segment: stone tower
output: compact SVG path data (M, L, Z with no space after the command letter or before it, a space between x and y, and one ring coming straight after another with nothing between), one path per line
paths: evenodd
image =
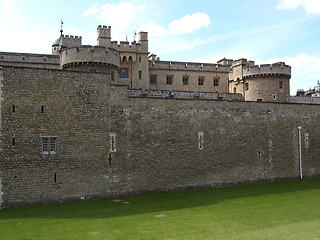
M254 61L247 61L247 59L238 59L240 60L233 61L231 70L229 76L229 93L241 93L244 97L246 101L261 101L284 102L288 101L290 95L290 91L289 80L291 77L291 67L281 62L276 63L272 64L254 65Z

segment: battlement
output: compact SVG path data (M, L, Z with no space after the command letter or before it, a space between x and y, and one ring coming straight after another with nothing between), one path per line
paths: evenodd
M287 65L286 66L284 62L277 62L279 63L269 64L265 64L249 66L244 68L243 71L243 77L249 77L259 75L259 76L264 75L288 75L290 78L291 74L291 67Z
M237 67L235 66L243 65L250 66L250 67L254 66L254 61L249 61L246 59L237 59L239 60L234 60L232 63L232 67Z
M60 48L65 48L76 47L80 47L82 44L82 37L69 35L63 35L60 37L59 44Z
M73 47L65 49L62 49L61 54L61 67L64 68L71 65L88 64L88 63L93 64L101 64L111 66L117 68L121 67L120 66L119 53L114 49L103 47L97 46L83 45L80 47Z
M230 69L229 66L227 66L219 64L201 63L191 62L182 62L164 61L160 61L158 60L154 61L157 55L153 55L149 61L149 68L152 69L168 69L184 71L199 71L220 72L224 72L228 73Z
M111 26L103 26L99 25L97 29L97 31L98 37L102 37L111 38Z
M128 92L128 96L130 97L143 98L152 98L173 99L179 99L200 100L211 100L236 101L244 101L242 94L227 93L223 93L201 92L179 91L157 90L151 90L133 89L129 89Z
M0 65L4 65L8 66L9 65L18 66L39 67L55 68L59 68L60 59L59 56L44 54L19 53L9 52L0 52Z

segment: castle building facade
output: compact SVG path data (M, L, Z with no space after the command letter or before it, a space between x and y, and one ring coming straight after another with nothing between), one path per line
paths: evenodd
M223 59L215 63L204 63L165 61L160 61L155 54L149 54L148 43L148 32L140 32L138 42L120 42L112 41L111 36L111 26L98 26L97 31L97 46L82 45L82 38L77 36L62 35L52 44L52 55L8 53L2 52L0 59L0 64L4 65L9 64L13 64L17 66L31 66L57 68L68 70L99 72L110 72L113 84L126 85L132 89L145 89L171 91L194 92L223 93L236 93L241 94L246 101L261 101L284 102L289 101L289 92L290 90L289 81L291 77L291 67L282 62L278 63L261 65L254 65L254 61L248 61L245 59L234 60L228 59Z
M84 200L125 195L211 187L287 179L320 176L320 151L319 104L292 102L288 97L291 68L283 63L257 66L251 61L241 59L236 61L224 59L214 64L161 61L154 55L149 55L147 33L141 32L137 43L111 42L111 28L99 26L97 46L83 46L81 37L61 36L52 46L53 55L0 52L0 209L32 205Z

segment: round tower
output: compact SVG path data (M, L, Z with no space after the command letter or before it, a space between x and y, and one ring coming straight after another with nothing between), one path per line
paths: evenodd
M241 60L234 61L232 65L232 69L229 75L229 92L234 93L241 93L244 97L246 101L259 101L280 102L284 102L288 101L290 94L290 88L289 81L291 77L291 67L282 62L272 64L254 65L254 62L250 61L249 62L245 59L239 59Z

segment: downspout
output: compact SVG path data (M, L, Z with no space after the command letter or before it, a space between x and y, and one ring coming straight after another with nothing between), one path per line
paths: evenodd
M301 126L298 126L299 142L299 163L300 175L300 179L303 179L303 174L302 165L302 161L301 146L301 128L302 130Z

